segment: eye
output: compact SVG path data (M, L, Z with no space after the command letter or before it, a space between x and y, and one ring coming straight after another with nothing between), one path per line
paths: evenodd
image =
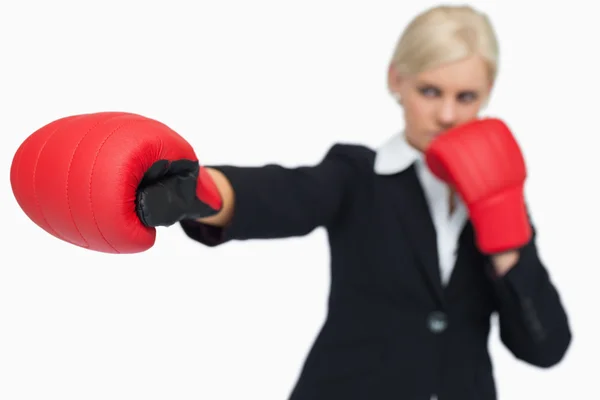
M458 95L458 101L462 103L469 103L477 100L478 96L477 93L473 92L463 92Z
M428 86L423 87L419 88L419 91L423 96L428 97L436 97L441 95L441 91L438 89L434 87Z

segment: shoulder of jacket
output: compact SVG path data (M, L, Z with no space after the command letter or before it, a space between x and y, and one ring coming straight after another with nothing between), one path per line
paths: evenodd
M376 152L367 146L353 143L336 143L332 145L327 153L326 158L336 158L345 160L353 163L357 165L372 166L374 162Z

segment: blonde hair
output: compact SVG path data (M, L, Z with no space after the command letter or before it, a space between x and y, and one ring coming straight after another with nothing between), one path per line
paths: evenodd
M431 8L416 16L409 24L398 41L391 61L394 67L399 74L414 75L444 64L458 61L476 55L482 57L487 64L491 82L495 81L498 71L499 46L496 35L489 19L486 15L468 6L446 6Z

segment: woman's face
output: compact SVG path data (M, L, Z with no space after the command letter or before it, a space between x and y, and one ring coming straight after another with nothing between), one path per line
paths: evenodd
M419 150L424 151L435 136L452 127L476 119L481 107L489 95L491 86L486 65L480 57L473 57L458 62L449 64L412 76L400 76L392 66L389 72L389 85L392 92L399 96L404 112L406 136L411 145Z

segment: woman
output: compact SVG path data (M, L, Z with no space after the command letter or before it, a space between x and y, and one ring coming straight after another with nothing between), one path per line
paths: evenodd
M139 216L148 226L168 226L179 221L188 236L207 246L217 246L231 240L282 238L306 235L319 226L327 229L331 251L331 289L327 319L308 357L291 400L345 399L486 400L496 399L496 390L487 346L492 312L499 313L502 341L516 357L538 367L549 367L561 361L571 341L569 324L559 296L537 254L534 236L517 249L488 256L478 248L468 208L448 184L432 174L422 155L438 134L476 119L488 99L496 77L498 53L496 38L487 18L470 7L445 7L432 8L415 18L400 38L389 68L389 89L405 112L405 130L375 151L360 145L334 145L318 165L289 169L274 164L262 167L213 166L188 173L173 167L170 176L139 190Z

